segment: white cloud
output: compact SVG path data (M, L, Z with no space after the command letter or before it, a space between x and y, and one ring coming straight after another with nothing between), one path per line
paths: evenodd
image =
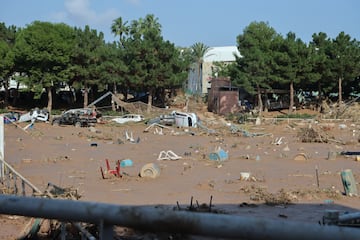
M97 26L110 25L112 21L118 17L119 13L114 9L108 9L103 12L98 12L90 7L90 0L65 0L64 3L65 8L65 12L58 13L54 15L57 19L63 18L62 21L67 21L65 20L71 21L75 23L75 25L84 25Z

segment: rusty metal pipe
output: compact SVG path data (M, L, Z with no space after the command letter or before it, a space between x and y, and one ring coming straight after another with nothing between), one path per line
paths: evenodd
M203 213L199 213L180 211L175 211L153 206L124 206L112 204L68 200L13 196L9 195L0 195L0 214L6 214L36 217L66 221L86 222L99 224L102 222L108 224L117 225L136 229L154 232L161 232L178 233L225 238L244 239L327 239L357 239L360 235L360 229L334 226L325 226L301 222L273 220L268 219L220 214Z

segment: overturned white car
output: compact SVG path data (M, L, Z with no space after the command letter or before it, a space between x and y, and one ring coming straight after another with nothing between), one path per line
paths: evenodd
M46 108L42 109L36 108L34 109L33 109L27 113L20 115L18 122L39 121L47 122L49 119L49 112Z

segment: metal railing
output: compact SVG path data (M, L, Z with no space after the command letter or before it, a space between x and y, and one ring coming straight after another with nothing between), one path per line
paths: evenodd
M156 232L178 233L196 235L236 239L329 239L357 239L360 235L360 229L354 228L314 224L301 222L273 220L264 218L254 218L250 217L221 214L203 213L197 213L186 211L179 211L163 209L155 206L125 206L95 202L77 201L62 199L54 199L25 197L2 195L0 198L0 214L7 214L56 219L63 221L85 222L98 224L102 226L99 235L99 239L113 239L113 226L116 225L145 231Z

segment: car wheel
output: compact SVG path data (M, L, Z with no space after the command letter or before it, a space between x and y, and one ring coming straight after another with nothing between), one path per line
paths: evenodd
M54 120L52 123L53 126L59 126L60 125L60 121L58 120Z
M81 122L79 121L77 121L74 126L78 128L82 126Z

